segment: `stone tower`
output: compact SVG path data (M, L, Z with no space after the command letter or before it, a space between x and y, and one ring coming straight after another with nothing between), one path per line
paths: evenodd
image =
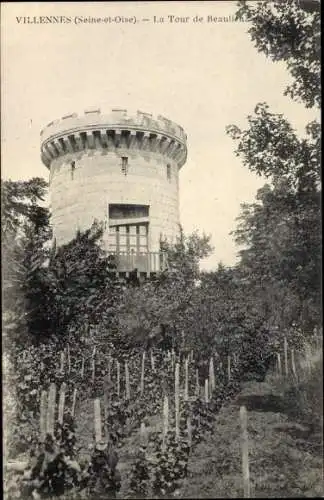
M161 267L160 239L165 238L172 243L179 230L179 169L184 165L187 156L186 135L180 126L161 116L153 118L151 114L140 112L129 114L125 109L113 109L106 115L99 109L88 109L82 114L70 114L48 124L41 132L41 159L50 170L50 189L53 232L58 246L73 239L77 230L83 231L90 228L94 220L104 222L105 231L103 239L106 250L116 257L118 271L127 272L136 269L142 272L157 272Z

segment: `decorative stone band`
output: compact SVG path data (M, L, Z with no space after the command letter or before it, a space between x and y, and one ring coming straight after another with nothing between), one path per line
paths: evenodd
M186 135L180 126L160 116L155 121L150 114L139 112L134 116L128 116L126 110L115 110L108 115L102 115L99 110L88 110L81 116L76 114L68 115L59 120L49 123L41 133L41 154L43 163L49 167L53 159L59 156L88 149L94 149L106 151L131 150L137 150L151 152L164 155L174 160L181 169L187 158Z

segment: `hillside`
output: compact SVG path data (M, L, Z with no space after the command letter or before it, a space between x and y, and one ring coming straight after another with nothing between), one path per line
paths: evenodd
M313 357L311 374L306 374L299 385L272 374L268 375L265 382L246 382L241 392L231 403L224 406L216 417L212 432L204 434L204 440L193 449L188 464L188 476L174 496L180 498L238 498L243 497L241 464L239 408L243 405L248 409L248 426L251 488L251 496L259 498L278 498L323 496L323 458L321 418L322 412L321 361L320 354ZM135 433L125 440L118 452L120 458L119 467L122 477L122 489L117 497L126 498L129 486L130 472L140 445L140 435ZM93 423L92 402L88 401L78 412L78 438L83 447L85 458L90 458L90 452L86 453L87 443L91 442ZM151 417L148 421L148 433L153 432L162 425L161 419Z
M230 405L223 407L216 418L213 433L206 437L205 442L199 444L190 457L188 468L188 476L178 494L178 498L239 498L243 496L241 467L239 407L244 404L248 411L248 423L251 488L251 496L257 498L322 497L324 493L323 482L323 438L321 426L314 422L314 414L309 406L302 408L297 397L288 395L288 385L271 374L264 383L247 383L240 394ZM322 395L321 378L317 378L317 386L313 395L315 411L322 416ZM321 367L317 368L320 376Z

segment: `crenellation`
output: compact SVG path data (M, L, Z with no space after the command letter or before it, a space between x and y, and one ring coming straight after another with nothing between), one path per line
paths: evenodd
M71 118L75 118L77 117L77 113L71 113L73 114L69 114L62 117L62 120L65 120Z
M135 114L127 114L127 110L123 109L115 108L107 114L101 112L100 108L86 109L82 114L72 113L61 118L61 119L52 121L41 131L41 135L46 137L55 135L65 131L68 123L71 130L75 129L86 128L96 123L99 128L108 127L122 127L126 124L131 128L148 129L157 132L163 132L169 135L174 135L181 141L185 143L187 138L182 127L181 127L167 118L160 115L156 118L153 118L152 114L139 111Z
M101 112L100 108L89 108L85 109L84 113L85 115L90 114L100 114Z

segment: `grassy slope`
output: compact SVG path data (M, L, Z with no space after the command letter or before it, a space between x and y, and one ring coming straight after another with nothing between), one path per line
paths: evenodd
M251 496L260 498L265 497L306 497L323 496L323 485L322 433L320 428L311 428L309 415L301 412L295 397L283 396L287 384L271 375L265 383L248 383L235 401L222 409L216 419L213 433L193 451L189 465L189 474L177 496L181 498L228 498L243 497L241 466L239 408L244 404L248 411L249 455L250 459ZM321 406L319 398L317 399L319 412ZM319 395L321 390L319 385Z

